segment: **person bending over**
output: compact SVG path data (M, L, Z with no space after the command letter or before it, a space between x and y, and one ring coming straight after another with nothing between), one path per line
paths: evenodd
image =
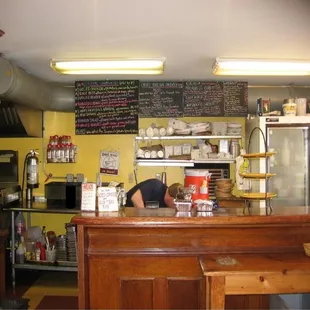
M179 191L179 188L183 188L183 185L179 183L175 183L167 187L163 182L159 180L154 178L155 179L149 179L139 183L129 190L127 194L127 202L126 206L129 207L145 208L145 202L150 201L159 201L159 208L170 207L170 208L174 207L174 199Z

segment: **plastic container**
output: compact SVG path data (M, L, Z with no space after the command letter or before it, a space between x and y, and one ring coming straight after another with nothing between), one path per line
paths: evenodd
M186 169L185 172L185 182L184 180L185 187L188 187L192 189L192 200L203 199L209 199L209 193L210 175L208 170L199 169Z
M47 261L54 262L56 259L56 251L55 249L53 250L45 250L45 254L46 258Z
M295 99L296 105L296 112L297 116L304 116L306 115L307 99L308 98L297 98Z
M284 116L296 116L296 106L295 99L289 98L291 99L285 99L283 105L282 104L283 112Z

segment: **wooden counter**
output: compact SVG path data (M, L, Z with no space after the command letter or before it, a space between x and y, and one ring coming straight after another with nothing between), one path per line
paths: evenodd
M219 209L210 214L193 213L189 214L177 213L172 209L162 209L154 210L127 208L119 212L103 213L83 213L74 217L73 222L78 224L79 308L122 309L205 309L205 286L198 258L201 254L260 253L303 253L303 242L310 242L310 207L282 207L274 210L272 214L267 216L264 210L255 209L250 213L236 208ZM268 308L268 296L252 295L246 296L226 296L226 308L250 309Z

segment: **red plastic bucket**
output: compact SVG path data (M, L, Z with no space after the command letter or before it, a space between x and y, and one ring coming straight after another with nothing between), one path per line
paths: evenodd
M195 169L186 169L185 172L185 179L184 183L185 187L188 187L193 189L192 200L194 201L198 199L209 199L209 189L210 177L207 177L207 176L209 172L208 170L200 169L199 170ZM205 185L207 186L202 186Z

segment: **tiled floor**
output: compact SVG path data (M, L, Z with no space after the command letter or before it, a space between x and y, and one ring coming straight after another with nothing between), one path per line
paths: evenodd
M72 272L49 272L41 275L31 286L25 287L25 283L20 283L16 282L15 296L18 297L29 298L29 309L36 309L36 308L45 296L78 296L77 281L77 273ZM58 309L67 309L66 305L62 304ZM9 289L7 296L12 296L12 291L11 293ZM60 299L62 303L63 303L63 299ZM68 307L69 310L73 308Z
M25 293L22 297L30 299L29 304L29 309L35 309L40 302L44 296L48 295L59 296L78 296L77 281L77 273L64 273L56 272L52 273L46 274L39 278Z

